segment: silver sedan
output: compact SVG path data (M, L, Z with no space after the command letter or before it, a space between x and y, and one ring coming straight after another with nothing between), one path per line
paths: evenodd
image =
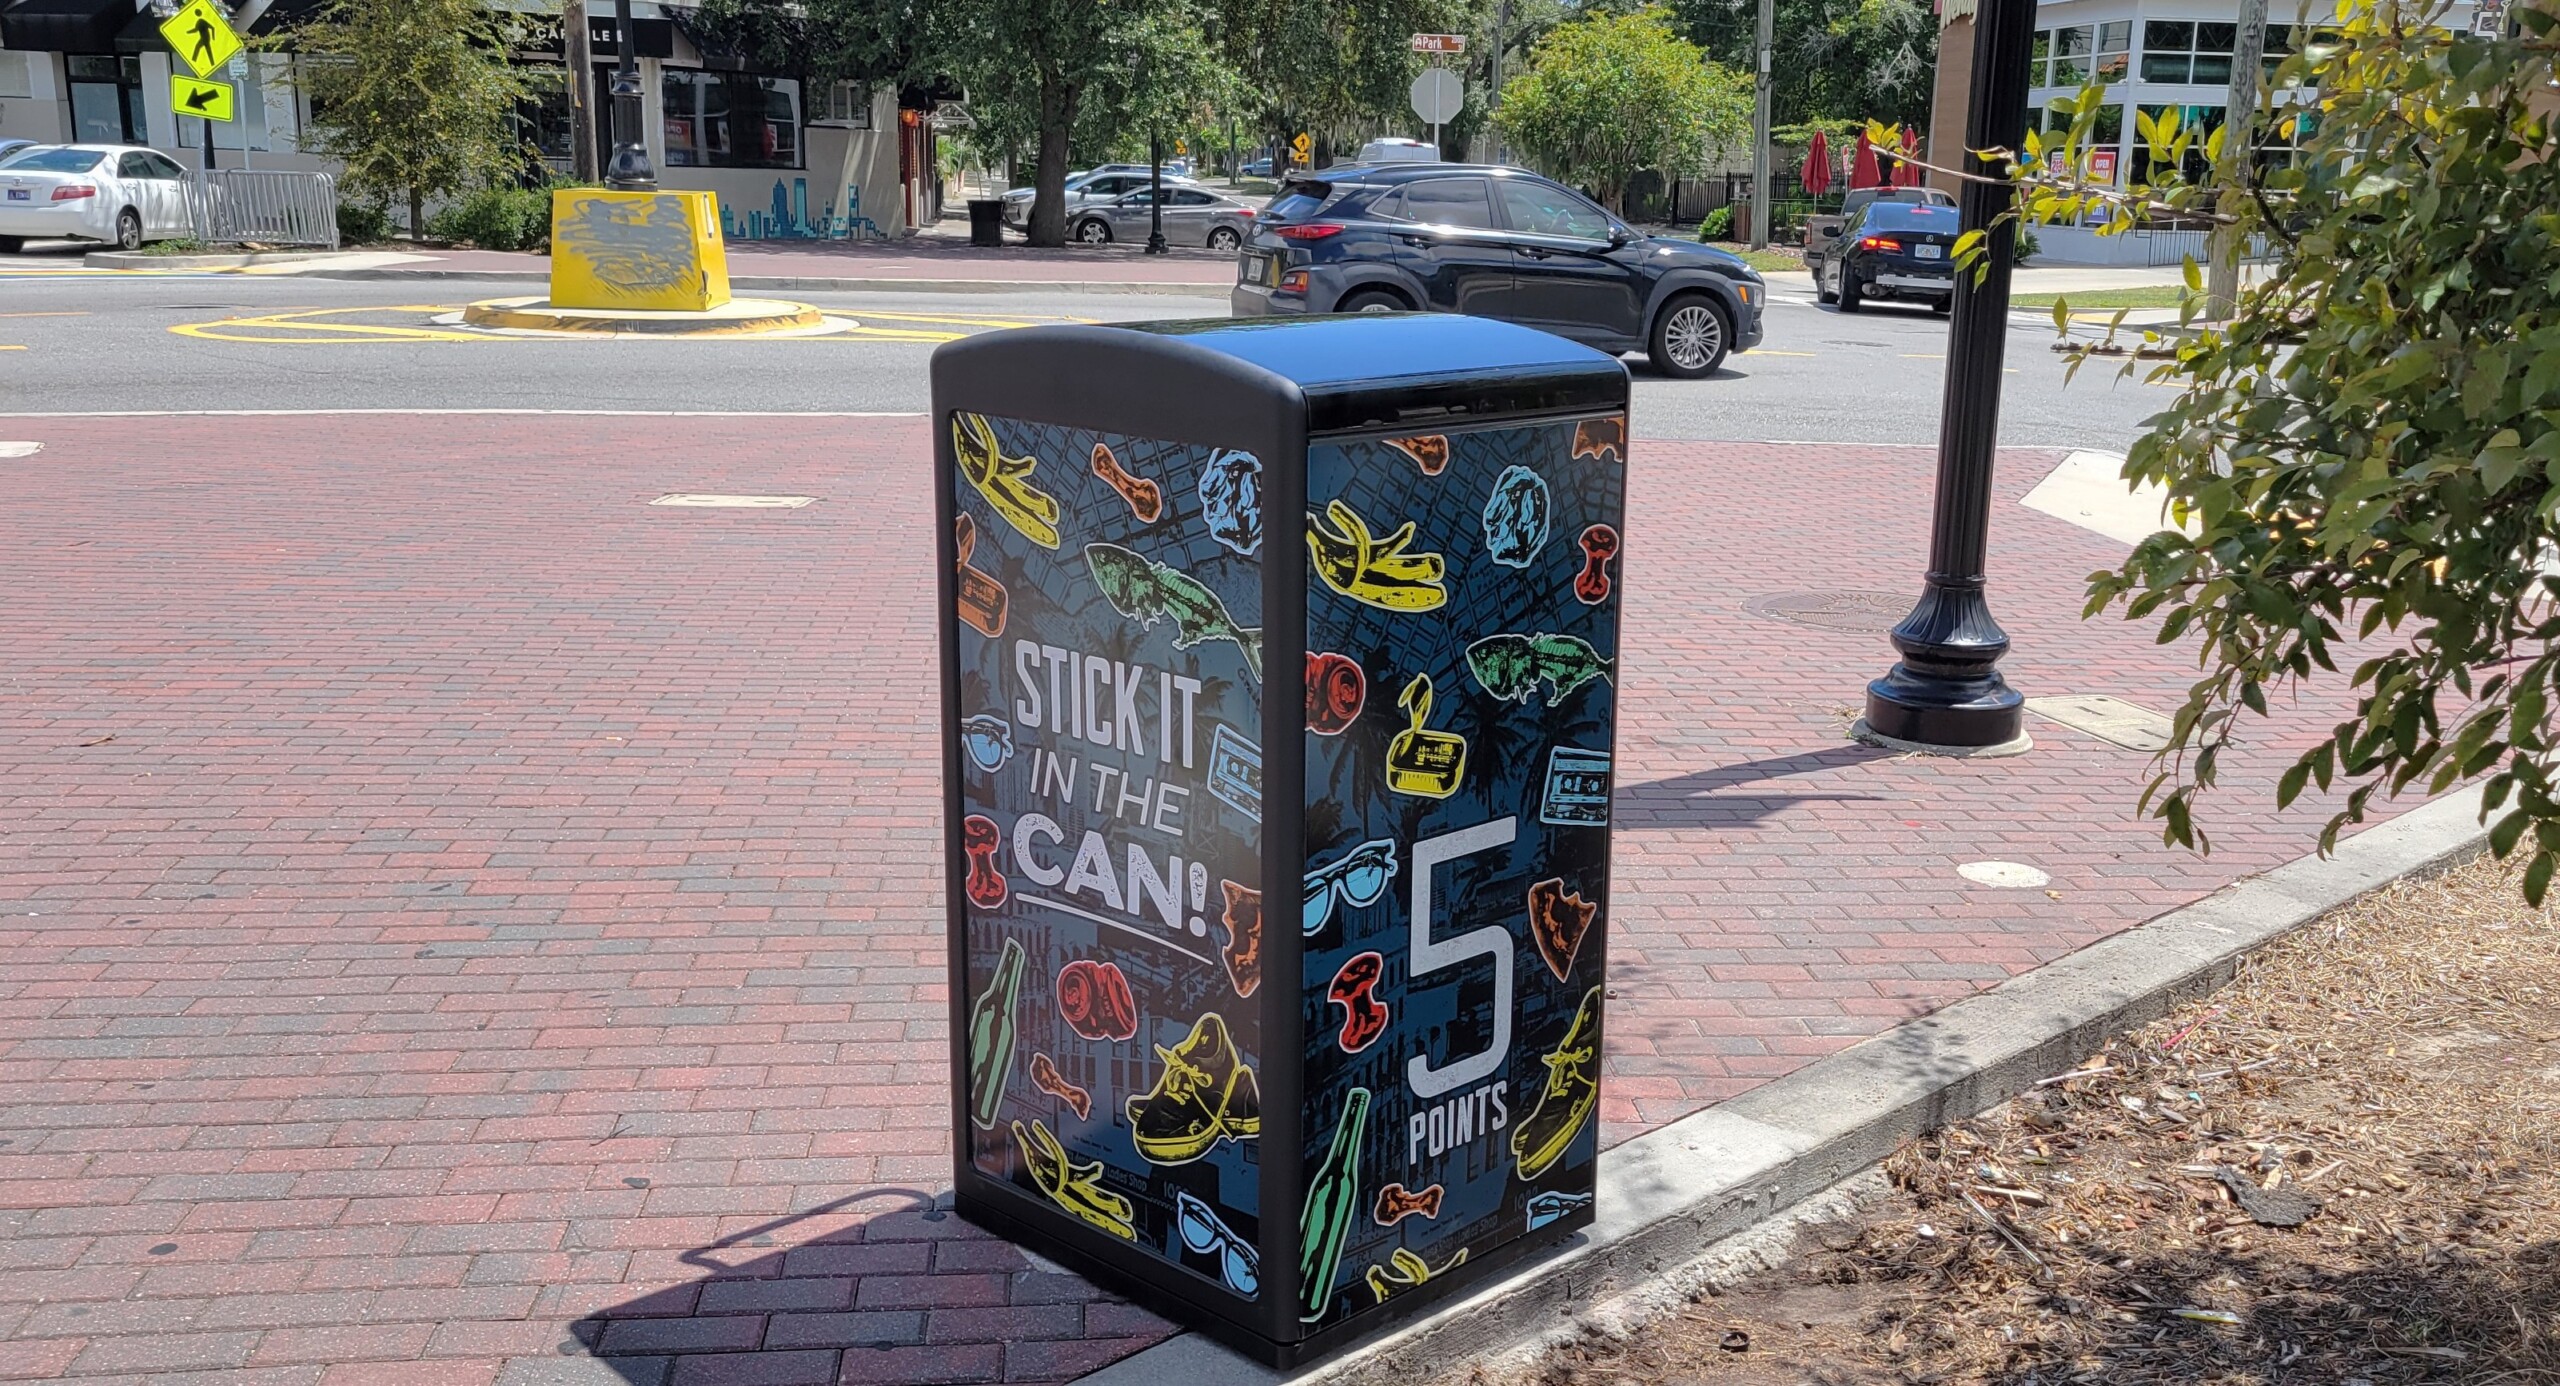
M1163 230L1168 244L1224 250L1239 249L1252 227L1256 209L1243 200L1195 186L1168 184L1164 187ZM1142 187L1115 198L1094 200L1071 210L1069 233L1074 240L1091 245L1121 240L1144 242L1150 232L1154 190Z

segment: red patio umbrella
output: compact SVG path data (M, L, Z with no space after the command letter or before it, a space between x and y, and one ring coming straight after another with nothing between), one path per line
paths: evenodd
M1828 192L1834 179L1830 151L1826 135L1816 130L1811 140L1802 172L1801 182L1805 191L1818 197Z
M1883 186L1876 152L1867 134L1862 131L1858 136L1853 155L1849 186L1852 191Z
M1912 187L1920 185L1923 180L1923 171L1916 162L1920 153L1919 141L1914 130L1906 127L1901 134L1901 151L1904 157L1898 164L1894 181L1896 187Z

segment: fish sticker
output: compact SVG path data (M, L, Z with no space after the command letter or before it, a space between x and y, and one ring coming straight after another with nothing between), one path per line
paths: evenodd
M1471 674L1488 693L1507 702L1526 702L1542 680L1550 686L1545 705L1556 708L1573 692L1593 680L1609 680L1613 661L1599 655L1587 641L1572 635L1503 633L1479 639L1468 647L1466 657Z
M1548 536L1552 504L1550 491L1545 481L1527 467L1513 465L1500 474L1480 516L1488 555L1498 564L1514 568L1527 568Z
M1623 463L1626 421L1623 415L1580 420L1577 424L1570 456L1576 460L1587 458Z
M952 425L955 453L961 472L1000 516L1032 542L1052 550L1059 548L1060 505L1055 498L1031 485L1029 479L1038 464L1034 456L1007 456L1001 452L991 424L981 415L955 412Z
M1383 440L1387 445L1402 453L1415 462L1425 476L1437 476L1445 469L1450 455L1450 443L1445 435L1433 434Z
M1217 454L1204 466L1197 490L1203 505L1203 521L1212 538L1242 556L1252 556L1262 541L1261 464L1252 453L1231 449Z
M1262 631L1238 626L1214 592L1186 574L1120 546L1096 542L1085 547L1085 558L1100 590L1114 608L1143 627L1153 625L1159 618L1170 618L1175 626L1174 648L1184 649L1209 640L1225 640L1238 645L1252 677L1259 683L1262 672Z
M1368 524L1344 501L1330 501L1323 516L1307 515L1307 539L1314 571L1329 589L1355 600L1390 611L1416 612L1436 609L1447 601L1444 557L1437 552L1405 553L1415 536L1417 526L1409 520L1382 540L1374 537Z
M1094 475L1112 487L1129 505L1133 514L1141 523L1152 524L1162 516L1162 490L1156 481L1134 476L1123 469L1107 444L1096 442L1091 449L1091 464Z

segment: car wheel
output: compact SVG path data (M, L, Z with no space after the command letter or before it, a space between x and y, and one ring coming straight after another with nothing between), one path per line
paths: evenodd
M1221 251L1229 251L1239 249L1242 239L1233 229L1222 227L1212 229L1209 233L1207 241L1208 248Z
M1846 315L1860 312L1863 300L1856 278L1844 268L1841 272L1836 297L1838 310Z
M1695 294L1674 299L1657 318L1652 331L1649 358L1658 372L1673 378L1694 379L1712 375L1728 354L1731 333L1726 313L1710 299Z
M24 238L16 236L0 236L0 254L19 254L23 248Z
M1098 219L1089 219L1079 224L1076 229L1074 239L1081 243L1097 245L1110 243L1113 238L1108 224Z
M1335 305L1334 312L1372 314L1406 311L1409 305L1391 293L1371 290L1350 294Z
M1932 302L1930 306L1932 313L1941 316L1947 316L1951 314L1952 302L1952 295L1948 295Z
M116 225L117 246L121 251L140 251L145 244L143 224L137 212L128 207L119 213Z

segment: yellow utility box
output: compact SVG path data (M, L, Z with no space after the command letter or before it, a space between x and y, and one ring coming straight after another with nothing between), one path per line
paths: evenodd
M552 307L702 312L725 305L731 298L715 194L707 191L646 192L570 189L553 193L551 301Z

